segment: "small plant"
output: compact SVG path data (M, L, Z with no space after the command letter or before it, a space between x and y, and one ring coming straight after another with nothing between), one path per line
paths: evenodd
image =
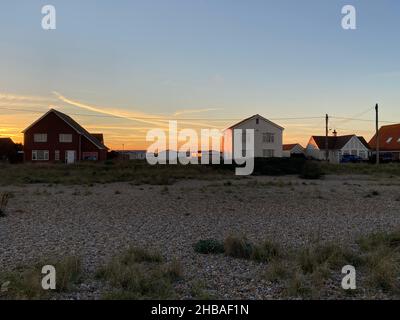
M302 171L300 175L300 178L305 179L320 179L324 175L322 170L318 163L311 162L309 161L304 164Z
M225 254L228 256L234 257L235 258L248 259L252 256L253 250L253 245L243 236L235 236L231 235L226 238L224 242L224 246Z
M108 264L97 271L96 276L99 280L104 280L112 287L111 291L106 293L103 298L108 299L128 300L133 299L168 299L176 297L173 287L173 283L182 277L182 272L181 267L178 261L174 260L169 264L165 264L158 253L153 253L143 249L132 247L121 254L113 258Z
M202 281L196 280L198 281L194 281L191 285L190 292L193 299L198 300L212 300L217 298L207 290L206 287L205 283Z
M8 202L11 197L11 194L7 192L6 192L2 194L0 198L0 217L4 217L6 216L6 212L5 212Z
M43 276L41 270L44 265L53 265L56 270L56 292L67 292L71 290L75 284L79 283L81 279L81 260L77 257L71 256L60 260L52 259L42 261L31 266L22 266L13 271L0 273L0 284L5 284L6 289L0 292L0 298L11 299L46 299L50 297L51 292L43 289L41 285L41 280Z
M213 239L208 239L204 240L200 240L194 244L194 251L198 253L205 254L219 254L224 253L224 244L221 242L217 240Z
M254 246L253 251L251 257L251 259L255 260L259 262L268 262L275 259L279 258L281 254L280 249L278 245L270 241L266 240L265 242L260 245Z

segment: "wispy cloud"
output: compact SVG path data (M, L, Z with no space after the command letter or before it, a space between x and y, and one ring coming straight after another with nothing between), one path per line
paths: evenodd
M178 116L186 114L187 114L206 113L212 111L222 110L222 108L206 108L202 109L193 109L179 110L174 113L174 116Z

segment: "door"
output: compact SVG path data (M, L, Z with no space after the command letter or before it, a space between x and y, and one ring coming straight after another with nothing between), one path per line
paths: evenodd
M66 162L67 164L71 164L75 163L75 151L73 150L70 150L66 151Z

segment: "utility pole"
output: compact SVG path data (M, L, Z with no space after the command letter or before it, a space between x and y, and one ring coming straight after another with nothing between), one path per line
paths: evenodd
M329 146L328 137L329 131L328 127L329 121L329 117L327 113L326 116L326 127L325 144L325 158L327 162L329 159Z
M376 164L379 165L380 159L379 155L380 151L380 146L379 144L380 140L379 133L379 107L377 103L375 107L376 115Z

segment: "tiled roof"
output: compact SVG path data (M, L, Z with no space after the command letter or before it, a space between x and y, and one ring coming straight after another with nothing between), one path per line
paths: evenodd
M394 124L396 125L392 125L382 126L379 130L379 146L381 151L400 151L400 124ZM376 136L375 134L371 140L370 140L369 144L371 148L372 149L376 149Z
M300 144L296 143L294 144L284 144L283 147L283 151L289 151L296 147L297 146L301 146L299 147L303 148Z
M338 150L343 148L348 142L351 138L355 136L356 135L347 135L345 136L329 136L328 139L328 149L333 150ZM319 149L325 149L326 147L326 137L324 136L312 136Z

